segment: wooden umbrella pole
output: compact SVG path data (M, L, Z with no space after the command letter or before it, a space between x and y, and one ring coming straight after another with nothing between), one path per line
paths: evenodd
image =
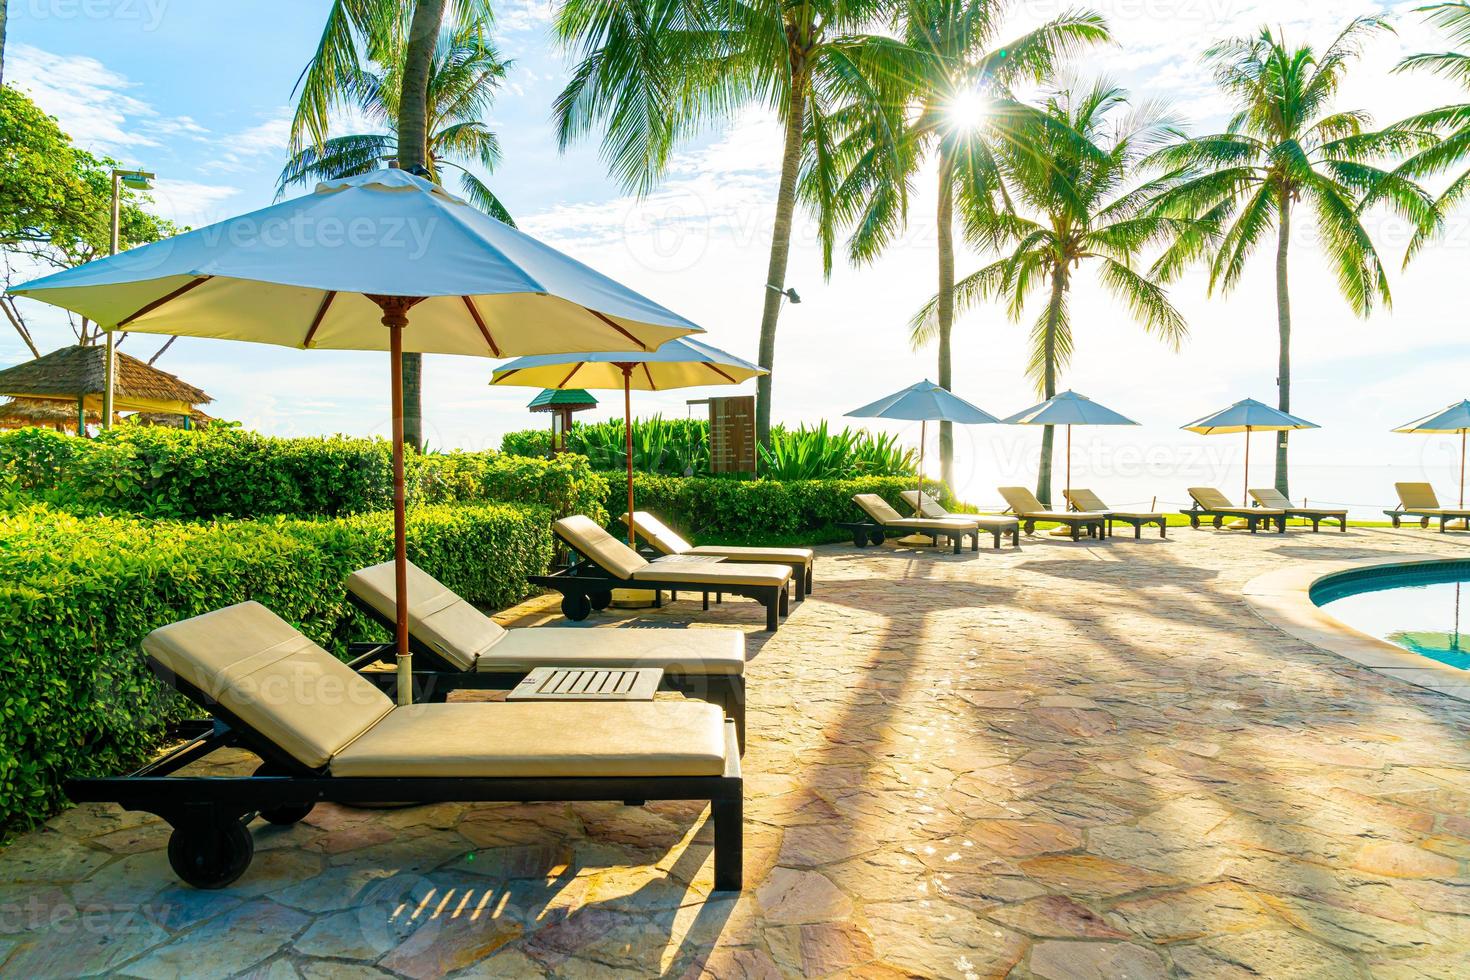
M1466 456L1466 442L1467 430L1461 428L1462 444L1462 454L1460 472L1459 509L1464 509L1465 472Z
M636 550L636 534L634 526L634 479L631 407L631 374L634 367L630 362L620 365L624 375L625 413L625 434L627 477L627 521L629 546Z
M1072 455L1072 426L1069 422L1067 426L1066 449L1067 458L1066 461L1066 472L1064 494L1064 501L1068 500L1067 495L1071 488L1070 472Z
M916 506L916 516L923 517L923 474L926 440L926 420L921 420L921 429L920 452L917 480L918 496Z
M1248 506L1249 494L1248 486L1249 482L1250 450L1250 443L1251 427L1246 425L1245 436L1244 484L1243 489L1242 506Z
M402 331L408 324L407 311L418 302L418 298L390 296L372 296L383 312L381 323L389 329L391 374L390 378L394 527L395 597L396 608L395 639L397 674L397 704L404 705L412 704L412 658L408 640L408 601L406 539L406 504L404 448L403 389L402 367L403 357Z

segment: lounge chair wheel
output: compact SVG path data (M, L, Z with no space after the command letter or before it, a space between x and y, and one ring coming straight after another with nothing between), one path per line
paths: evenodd
M860 527L853 530L853 543L856 548L865 548L868 544L868 538L866 529Z
M241 876L251 863L254 847L250 831L238 819L230 819L222 822L186 825L174 828L168 843L168 856L171 867L184 882L198 889L217 889L229 885Z
M885 540L885 535L882 529L874 529L869 531L869 542L875 546L879 546L883 544Z
M611 603L613 594L609 591L595 593L589 597L591 608L596 611L600 611L606 609Z
M304 803L259 810L258 814L261 818L274 825L283 826L293 825L303 819L314 809L314 803ZM254 776L277 776L284 775L283 771L265 762L255 770Z
M592 600L587 596L579 594L564 594L561 604L561 609L566 618L573 621L581 621L586 619L590 614L593 608Z

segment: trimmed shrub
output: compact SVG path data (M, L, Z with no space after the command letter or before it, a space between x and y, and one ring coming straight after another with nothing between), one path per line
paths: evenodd
M227 427L190 431L158 427L126 426L86 441L34 428L0 435L0 474L38 499L74 510L128 513L163 518L248 518L288 514L326 517L391 509L391 446L382 440L345 437L278 439ZM410 503L508 501L540 504L556 514L596 512L607 491L583 458L567 455L554 460L524 458L495 453L408 454L405 480Z
M915 486L913 477L868 477L840 480L785 481L671 477L635 473L635 506L655 514L690 537L728 544L807 544L837 541L851 536L835 526L838 522L859 520L862 515L851 499L857 493L878 493L903 513L908 513L898 494ZM611 521L616 521L626 509L626 474L604 473L610 491L605 505ZM931 481L925 483L925 491L939 496L948 506L954 499L942 484Z
M541 458L550 456L552 448L550 429L542 429L523 430L507 433L502 437L501 452L510 455Z
M25 827L53 813L63 801L60 785L66 777L115 773L139 764L161 740L166 723L192 713L192 706L157 684L140 654L140 640L155 627L248 599L258 600L339 655L349 638L382 637L347 603L343 582L349 571L391 558L392 515L379 512L333 519L182 523L102 516L82 518L40 506L0 515L0 833ZM473 602L498 608L531 594L525 577L543 572L551 558L550 514L542 508L495 505L414 508L408 520L409 557Z

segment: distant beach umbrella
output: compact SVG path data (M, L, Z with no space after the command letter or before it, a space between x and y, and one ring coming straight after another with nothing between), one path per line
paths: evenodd
M1071 451L1071 430L1074 425L1134 426L1138 423L1073 391L1067 391L1003 420L1005 424L1018 425L1064 425L1067 431L1066 440L1065 491L1072 489L1070 477Z
M932 382L925 380L845 414L848 418L873 418L921 422L920 452L917 487L921 501L927 421L937 421L964 424L999 424L998 418Z
M1254 431L1292 431L1321 428L1320 426L1266 405L1254 399L1245 399L1225 409L1202 418L1182 427L1184 430L1209 435L1244 433L1246 438L1244 467L1245 473L1242 505L1249 506L1250 434Z
M1449 406L1442 410L1392 430L1398 433L1425 434L1459 434L1461 438L1460 485L1459 490L1459 507L1463 510L1465 503L1466 439L1470 427L1470 400L1465 400Z
M411 658L409 653L401 363L403 351L496 357L624 348L639 352L702 328L526 234L492 218L424 178L393 168L321 183L313 193L39 279L10 291L82 314L108 329L249 341L300 348L386 351L390 352L399 703L411 701Z
M757 365L688 337L669 341L654 351L632 353L624 351L559 355L526 356L509 362L494 370L491 386L524 386L555 390L571 387L582 389L615 389L624 391L627 480L628 531L630 547L637 544L632 516L634 504L631 396L632 389L654 391L717 385L736 385L769 372Z

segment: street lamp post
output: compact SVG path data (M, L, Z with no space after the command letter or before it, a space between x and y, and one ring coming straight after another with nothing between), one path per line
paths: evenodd
M114 168L111 172L111 218L110 255L116 255L120 249L120 225L121 191L123 186L136 190L149 190L155 174L140 170L121 170ZM112 426L115 382L115 354L114 331L110 327L106 333L105 386L102 409L102 427L109 430ZM79 422L79 433L85 431L85 413L83 408Z

